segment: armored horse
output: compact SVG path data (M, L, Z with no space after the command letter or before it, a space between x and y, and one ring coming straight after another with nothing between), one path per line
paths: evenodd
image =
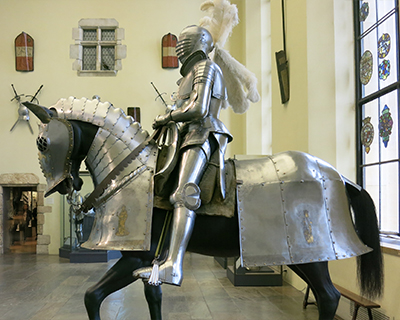
M243 267L285 264L309 285L317 301L320 320L333 320L341 296L332 283L328 269L328 261L356 257L361 291L369 297L381 295L383 274L379 237L374 204L367 192L338 173L331 165L306 153L292 151L255 159L242 160L228 159L226 167L226 199L222 201L212 193L198 210L194 228L186 251L217 257L239 257ZM49 185L45 196L54 193L71 194L83 185L78 171L84 160L95 187L79 206L83 212L94 208L96 216L89 239L81 247L97 250L121 250L122 256L97 284L87 290L84 300L89 318L99 320L101 303L109 295L138 280L132 273L139 268L150 266L156 255L163 255L162 244L170 241L166 222L169 208L163 200L160 173L171 170L170 154L177 150L176 132L171 126L168 136L161 147L158 139L144 130L138 123L108 102L71 98L58 100L54 106L47 108L27 102L24 104L43 122L37 141L40 165ZM143 280L146 299L152 320L161 319L162 292L160 286L152 286ZM206 180L216 181L210 170Z

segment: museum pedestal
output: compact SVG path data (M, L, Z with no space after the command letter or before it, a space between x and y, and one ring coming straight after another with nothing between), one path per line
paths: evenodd
M240 266L240 260L232 258L225 258L215 257L214 260L227 270L227 276L228 278L234 286L282 286L282 266L270 267L268 266L251 268L251 269L244 268Z
M70 248L63 247L59 249L59 256L70 260L70 263L88 263L107 262L112 259L116 259L121 257L120 251L104 250L90 250L82 248L70 250Z

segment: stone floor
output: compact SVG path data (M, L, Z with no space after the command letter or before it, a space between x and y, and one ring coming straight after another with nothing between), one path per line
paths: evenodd
M212 258L188 253L185 257L185 278L181 288L163 284L163 320L170 320L251 320L299 320L318 319L318 313L315 306L309 306L306 310L302 309L303 293L286 284L280 287L234 287L226 276L226 271ZM82 297L86 289L98 281L101 277L115 262L88 264L71 264L68 260L53 255L15 254L0 255L0 319L9 320L74 320L87 319ZM103 320L126 319L146 320L150 319L143 293L143 284L139 281L107 297L102 306L101 315Z

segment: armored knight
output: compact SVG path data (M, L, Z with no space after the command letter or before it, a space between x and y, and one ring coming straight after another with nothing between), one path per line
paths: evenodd
M225 198L224 155L227 143L231 141L232 137L224 125L218 118L222 105L222 101L228 99L223 75L218 65L209 59L208 54L214 49L213 38L207 29L197 26L188 26L181 32L176 48L177 55L182 64L180 71L183 77L179 81L178 99L176 103L176 109L166 114L157 116L153 124L154 129L165 125L170 121L182 123L180 134L182 141L180 148L179 173L176 187L170 197L170 201L174 208L171 233L171 240L166 261L160 265L158 275L159 280L152 284L157 285L161 282L177 285L182 283L182 265L184 254L192 232L196 215L195 210L199 208L201 203L199 183L207 166L211 159L215 159L214 164L219 166L218 180L222 198ZM149 279L152 271L152 267L138 269L133 275L141 278Z

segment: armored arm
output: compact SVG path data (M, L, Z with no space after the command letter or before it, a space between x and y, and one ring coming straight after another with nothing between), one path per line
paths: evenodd
M177 108L164 115L161 115L156 118L154 126L157 127L164 125L169 121L180 122L188 122L203 119L209 114L209 109L212 97L226 99L225 86L221 73L217 65L208 60L204 60L196 64L193 69L192 73L188 79L184 79L180 85L179 94L180 100L178 101Z

